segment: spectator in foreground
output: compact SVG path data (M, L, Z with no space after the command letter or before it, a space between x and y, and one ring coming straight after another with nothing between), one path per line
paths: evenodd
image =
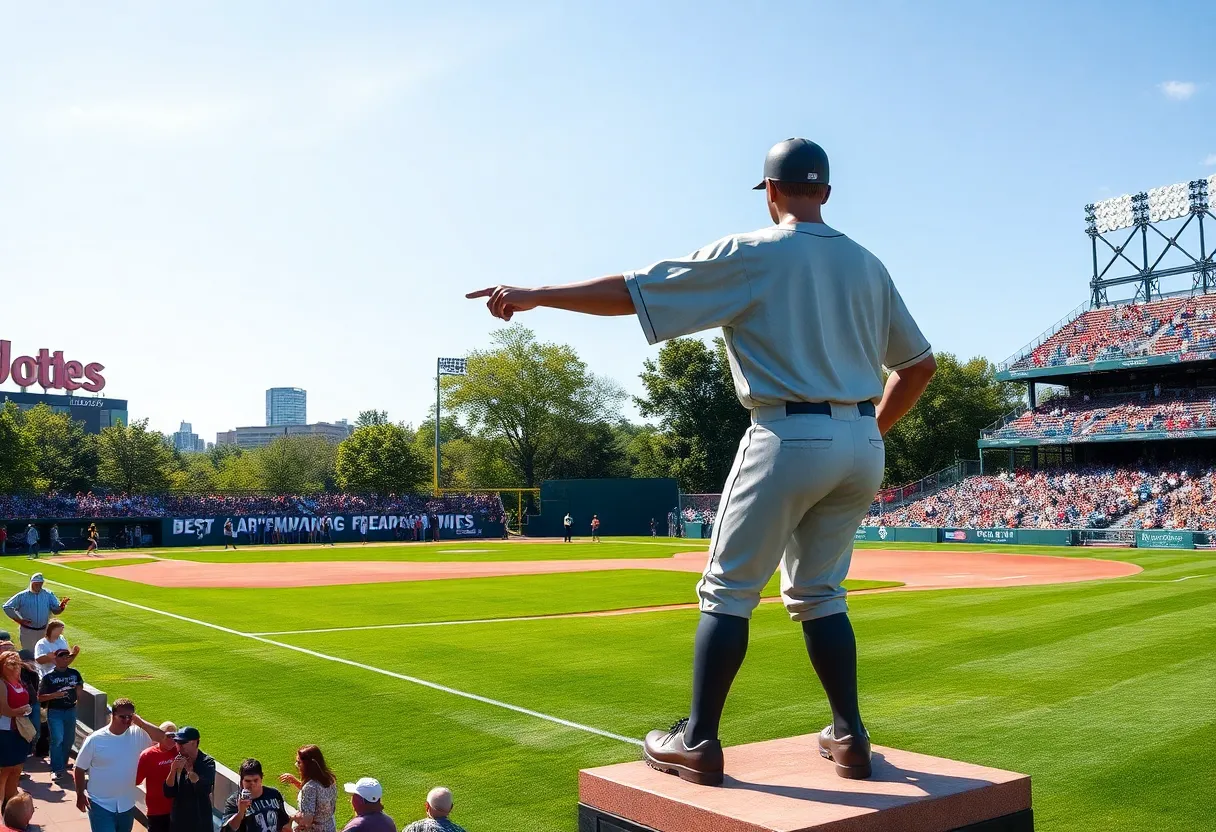
M32 695L21 682L22 662L18 654L10 649L0 654L0 674L5 686L5 696L0 697L0 796L5 804L17 794L19 781L31 748L30 741L19 731L18 720L24 718L28 720L31 710L30 702Z
M299 788L298 812L294 818L297 830L310 830L314 832L336 832L335 814L337 797L336 778L328 767L321 751L317 745L307 745L298 749L295 762L298 775L284 774L280 776L280 782Z
M382 802L382 787L378 780L365 776L354 783L346 783L344 787L345 792L351 795L352 806L356 816L343 828L342 832L396 832L395 821L384 812Z
M76 707L83 690L83 678L79 672L70 666L75 654L66 649L59 649L54 655L54 666L41 679L39 690L39 699L46 711L46 725L49 735L50 763L54 778L67 777L67 763L75 736L76 716Z
M425 807L426 817L409 825L403 832L465 832L463 828L451 821L449 817L454 805L451 791L444 787L438 787L431 790L427 795Z
M21 646L32 651L36 648L37 642L44 637L50 618L63 612L70 599L65 597L61 603L52 591L44 589L44 576L40 571L31 576L29 588L15 594L3 606L3 613L20 625L20 638Z
M176 747L176 755L162 784L164 796L172 799L170 824L173 832L213 832L212 799L216 777L216 765L214 759L199 750L200 734L196 727L186 726L171 735Z
M56 667L56 654L61 650L70 650L73 662L79 653L79 645L71 649L63 634L65 627L63 620L53 618L48 621L44 637L36 643L33 653L35 661L38 666L39 675L44 676Z
M136 776L140 754L147 748L163 740L165 734L161 729L138 716L133 701L121 697L112 704L110 723L93 732L85 739L77 756L74 778L78 810L88 813L91 832L131 832L138 795Z
M6 828L15 832L26 832L30 827L35 810L35 805L31 795L21 790L16 796L9 800L3 812L3 821Z
M228 797L223 815L223 827L234 832L290 832L291 820L281 794L276 789L263 785L263 770L260 762L252 757L242 762L238 772L240 779L241 791Z
M145 784L148 825L148 832L169 832L173 800L165 796L163 785L166 781L172 764L178 753L173 736L178 731L174 722L164 722L159 726L165 737L155 745L146 749L140 754L136 775L136 785Z

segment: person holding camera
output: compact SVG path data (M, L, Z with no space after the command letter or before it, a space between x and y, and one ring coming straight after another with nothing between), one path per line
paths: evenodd
M64 778L68 776L67 765L76 730L76 706L83 689L83 679L80 673L70 666L76 654L64 647L54 652L54 665L41 679L38 699L45 707L51 769L55 778Z
M238 772L242 791L230 796L226 803L223 815L223 832L290 832L291 818L287 811L283 797L278 790L264 785L262 764L254 758L248 758L242 762Z
M214 759L199 750L200 734L196 727L186 726L172 735L177 751L163 784L163 794L173 802L170 818L170 832L212 832L213 826L211 805L216 776L216 765Z

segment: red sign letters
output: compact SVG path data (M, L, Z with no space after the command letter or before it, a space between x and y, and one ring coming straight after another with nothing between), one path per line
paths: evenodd
M0 385L11 377L14 383L21 387L39 386L45 389L58 389L70 391L81 389L90 392L98 392L104 388L105 380L100 372L106 368L98 363L83 365L77 361L64 361L62 351L39 350L37 357L27 355L12 358L10 341L0 339Z

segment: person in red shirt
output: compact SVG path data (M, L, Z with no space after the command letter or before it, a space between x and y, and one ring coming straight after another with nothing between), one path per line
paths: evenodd
M21 681L22 659L10 646L6 651L0 654L0 676L4 684L4 695L0 697L0 793L5 804L17 794L19 782L26 759L30 756L31 742L24 739L17 726L16 719L20 717L28 717L32 710L30 704L30 693Z
M144 750L139 757L136 774L136 785L145 784L148 822L148 832L169 832L173 800L165 796L163 788L174 759L179 754L173 737L178 728L173 722L165 722L159 726L166 736L157 744Z

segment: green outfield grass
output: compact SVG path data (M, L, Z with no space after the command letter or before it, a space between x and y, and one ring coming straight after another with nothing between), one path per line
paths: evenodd
M144 716L200 726L204 748L232 768L248 755L260 757L270 774L288 770L296 744L319 742L341 778L375 775L386 785L386 806L400 826L414 819L426 789L442 783L456 791L456 820L470 830L573 830L578 768L637 758L637 746L399 678L430 682L630 739L685 715L696 610L595 617L509 621L247 637L243 633L511 617L692 601L696 575L645 570L298 589L160 589L43 563L53 590L75 597L66 615L69 639L84 646L78 666L91 684L135 700ZM1146 570L1133 578L1054 586L857 595L849 601L859 640L864 712L875 742L1031 773L1038 829L1211 829L1211 785L1216 779L1216 711L1210 706L1216 667L1216 553L1194 552L1033 549L1035 553L1133 560ZM817 731L829 716L795 626L778 604L764 604L753 618L751 648L724 718L724 740L729 744ZM1 560L0 583L11 592L23 585L28 563ZM595 557L605 545L572 544L566 556ZM554 545L507 545L513 560Z

